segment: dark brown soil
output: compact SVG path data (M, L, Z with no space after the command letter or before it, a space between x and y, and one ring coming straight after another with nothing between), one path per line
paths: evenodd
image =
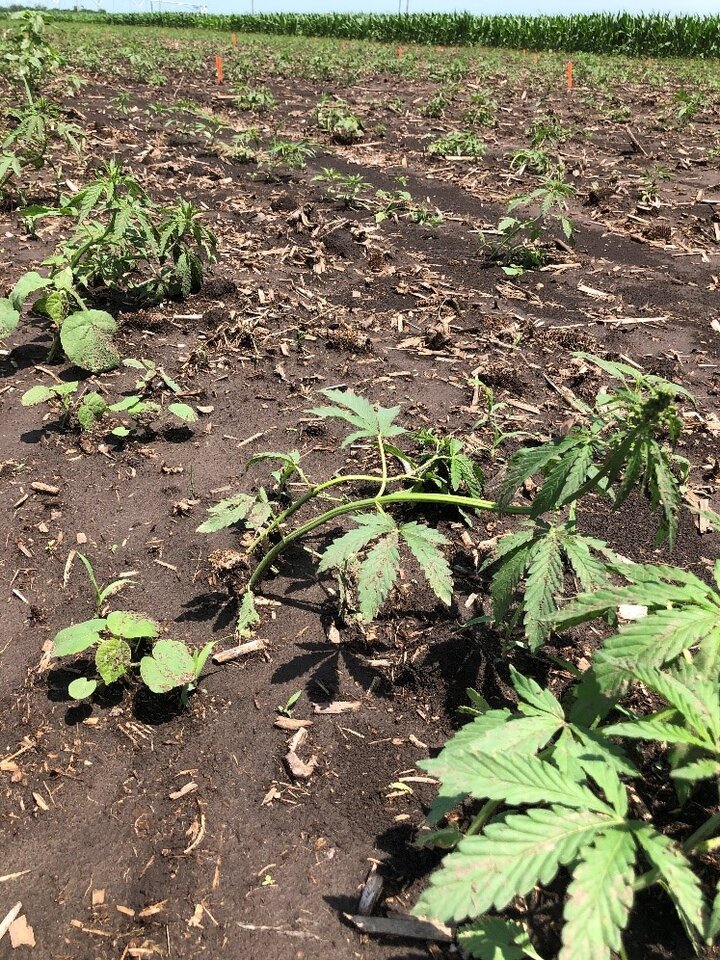
M0 361L0 523L5 532L0 577L6 600L0 634L0 829L3 853L0 915L19 900L36 934L35 960L106 960L125 957L376 960L450 956L445 947L362 937L345 922L374 863L385 878L384 910L408 911L439 856L412 846L435 787L419 779L406 794L392 787L402 776L423 776L417 765L461 722L456 712L471 685L495 703L508 694L507 669L491 631L461 632L466 597L487 587L474 570L473 549L511 524L480 520L454 555L458 597L448 615L409 571L387 612L363 634L340 623L340 645L327 638L337 607L306 551L289 551L263 589L263 654L209 669L188 710L129 686L89 707L74 705L65 692L70 673L42 656L57 629L94 615L88 583L78 562L64 578L70 550L89 555L102 582L135 570L122 602L159 620L166 634L196 645L219 638L219 649L233 646L234 603L212 577L208 554L238 545L232 530L207 537L194 533L209 507L229 490L252 489L262 471L243 465L255 451L298 448L313 476L329 475L343 463L335 433L307 414L323 387L347 385L385 405L402 404L406 423L470 436L483 411L472 405L474 376L493 388L503 431L558 432L572 412L561 391L590 399L601 383L571 358L576 349L628 358L693 390L698 405L683 408L692 489L718 507L719 271L714 208L697 197L720 197L720 172L701 159L718 130L714 122L659 130L651 112L636 110L640 86L614 92L633 112L632 131L647 156L631 148L624 127L593 116L566 94L507 88L498 126L487 132L488 158L479 164L434 160L424 153L425 138L459 127L460 103L437 121L418 112L437 84L390 75L366 77L338 90L383 137L339 147L313 125L312 110L330 84L265 77L281 105L261 126L311 138L321 147L306 168L270 178L256 168L230 163L146 113L149 102L173 103L175 88L154 89L123 73L109 82L93 74L74 108L89 136L87 169L68 170L68 179L82 182L111 154L122 160L158 200L181 195L203 206L220 239L220 256L200 295L122 316L122 355L152 358L183 384L192 402L211 409L191 431L162 431L122 445L85 441L19 400L31 384L78 373L45 361L49 332L31 319L14 335ZM483 257L477 228L496 224L510 195L532 188L535 179L508 173L504 152L527 143L522 130L539 107L588 130L561 147L578 192L571 211L578 235L574 249L554 245L549 267L511 279ZM581 525L633 560L662 558L706 576L718 551L718 537L701 533L688 513L672 556L653 547L654 519L642 500L617 512L592 500L580 515ZM331 164L387 190L401 174L409 191L447 217L437 229L401 219L376 226L371 213L328 201L313 176ZM0 273L3 289L47 255L58 238L56 222L28 239L15 210L0 214ZM692 952L659 894L650 894L655 920L633 934L630 956L681 960ZM319 760L311 780L294 780L284 762L289 734L274 727L278 707L302 690L294 716L313 720L303 756ZM180 91L242 128L252 122L203 79L187 74ZM637 212L637 177L654 161L670 168L655 213ZM537 905L548 957L553 951L559 900L548 894ZM133 389L134 371L123 369L98 379L112 397ZM612 177L614 190L597 205L583 205L595 183ZM355 700L357 711L315 715L312 705ZM590 634L557 651L575 660L590 650ZM109 101L129 91L134 111L125 117ZM491 478L517 440L485 462ZM647 227L666 223L670 240L647 239ZM559 671L541 660L530 668L559 683ZM37 481L60 487L54 497L32 490ZM486 425L473 434L482 445L491 439ZM382 106L396 97L405 104L399 113Z

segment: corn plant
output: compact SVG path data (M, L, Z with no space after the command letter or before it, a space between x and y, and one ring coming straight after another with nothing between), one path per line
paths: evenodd
M682 841L670 837L649 819L633 815L636 792L643 794L643 777L618 741L641 739L697 750L697 760L682 759L675 769L677 780L716 779L720 765L720 689L717 679L703 681L688 667L676 675L647 666L633 677L668 705L655 716L630 714L624 721L600 726L584 723L583 686L570 709L532 680L512 670L512 681L519 699L518 710L493 709L477 694L473 694L472 720L448 741L437 758L423 761L419 765L442 782L429 820L436 823L466 797L484 802L464 833L454 826L426 839L456 848L447 855L414 909L418 914L461 924L457 941L472 958L538 956L523 925L499 916L516 898L527 896L536 885L547 886L560 875L565 889L560 960L576 960L581 957L609 960L613 952L625 956L622 940L636 892L657 884L665 890L692 940L712 943L720 932L720 893L712 907L707 903L692 858L717 846L720 817L715 814Z

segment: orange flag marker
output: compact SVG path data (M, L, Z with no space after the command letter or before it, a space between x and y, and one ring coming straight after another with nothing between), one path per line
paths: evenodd
M573 75L573 64L571 60L567 64L567 89L572 91L574 82Z
M223 62L221 56L216 56L215 59L216 79L216 83L221 84L223 81L224 76L223 69Z
M398 60L402 59L403 55L403 49L400 45L397 49L397 58Z
M233 46L237 47L238 43L236 34L234 32L231 36L231 42Z

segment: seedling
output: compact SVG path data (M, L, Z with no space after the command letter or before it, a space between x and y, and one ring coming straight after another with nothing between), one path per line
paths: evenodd
M364 136L364 128L361 119L351 112L347 103L340 98L334 98L324 95L319 102L316 109L316 120L320 129L330 134L336 142L346 144L356 142Z
M371 185L358 174L346 175L334 168L324 167L321 172L313 177L313 181L325 184L326 193L336 201L341 201L347 207L367 207L369 202L361 197L363 193L371 189Z
M485 144L477 135L469 131L457 131L445 135L430 143L427 149L428 155L458 160L469 159L481 159L486 151Z
M253 89L244 85L238 88L235 103L239 110L250 112L257 114L268 113L275 109L277 105L277 100L270 90L262 87Z
M302 694L302 690L298 690L289 697L284 706L280 706L276 709L278 713L286 717L291 718L295 708Z
M95 600L96 612L100 617L108 599L136 582L128 575L124 575L104 586L100 586L90 559L78 551L73 551L69 557L66 566L64 579L66 583L70 572L73 557L77 557L83 564L93 589Z

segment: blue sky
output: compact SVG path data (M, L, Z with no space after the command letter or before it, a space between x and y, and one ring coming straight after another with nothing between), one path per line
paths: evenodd
M539 14L582 13L599 11L657 12L683 14L717 14L720 10L719 0L686 0L681 4L676 0L528 0L466 0L456 3L439 0L409 0L410 12L432 11L447 12L457 9L477 13ZM254 0L255 12L397 12L400 1L404 11L406 0ZM241 13L250 11L252 0L205 0L209 13ZM118 0L99 0L104 9L118 12L142 8L149 9L149 0ZM92 9L94 0L78 0ZM163 4L164 9L179 9L180 5ZM70 0L59 0L62 7L71 6ZM192 3L200 4L204 0L187 0L188 5Z

